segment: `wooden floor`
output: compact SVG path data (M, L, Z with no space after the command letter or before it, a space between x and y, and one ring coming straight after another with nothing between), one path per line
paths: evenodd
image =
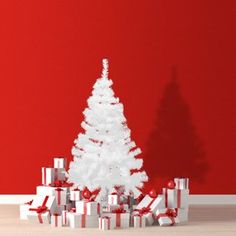
M46 225L34 225L30 224L26 221L19 220L19 211L18 206L12 205L0 205L0 236L16 236L20 235L29 236L27 235L33 236L64 235L62 236L71 235L80 235L84 236L89 235L124 235L137 236L141 235L144 236L148 235L159 236L188 236L193 236L198 235L203 236L208 235L212 235L216 236L221 235L227 236L229 235L236 236L236 205L232 206L194 206L190 207L190 218L188 223L186 224L170 227L164 227L154 226L141 229L137 229L131 228L123 230L104 231L100 231L97 229L71 229L67 227L61 228L56 228Z

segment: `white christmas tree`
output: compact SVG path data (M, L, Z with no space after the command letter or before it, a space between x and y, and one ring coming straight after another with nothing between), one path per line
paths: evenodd
M92 95L88 100L88 107L83 112L85 119L80 126L84 129L84 133L80 133L75 141L75 145L72 149L73 160L70 164L68 175L69 181L74 183L77 186L82 189L86 187L91 191L100 188L100 197L108 192L112 191L114 186L124 186L126 193L132 192L134 196L138 196L143 185L148 179L145 171L140 171L143 164L143 160L135 157L142 152L131 139L130 136L131 132L126 123L126 119L123 113L124 109L118 98L114 96L114 92L111 87L113 83L108 77L108 60L103 58L103 69L101 77L96 82L93 87ZM134 172L130 170L137 170Z

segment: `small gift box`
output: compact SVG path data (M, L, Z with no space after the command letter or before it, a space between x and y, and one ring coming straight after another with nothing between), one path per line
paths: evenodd
M53 168L42 167L42 185L49 185L56 181L64 181L66 178L65 173L65 169Z
M62 157L58 157L54 158L54 168L66 168L66 158Z
M100 217L99 220L99 229L102 230L110 230L111 228L111 218L106 216L102 216L104 217Z
M44 196L36 195L34 198L30 208L29 211L33 212L37 212L37 210L43 210L51 212L49 213L54 213L56 208L56 205L55 196Z
M156 215L158 222L160 225L161 226L171 226L177 223L179 223L179 218L178 220L177 214L174 209L164 208L166 209L158 209L156 213Z
M76 201L76 213L88 215L100 215L100 205L99 203L95 201L90 201L82 200L80 201Z
M149 208L151 207L144 207L140 209L135 209L133 212L132 216L138 215L143 217L145 220L144 219L145 223L145 227L147 224L147 226L151 226L154 222L156 218L155 215L155 213Z
M189 189L189 178L174 178L175 186L176 189Z
M175 209L177 214L177 215L180 222L187 222L188 220L188 213L189 209L187 208L177 208Z
M71 190L70 193L70 200L73 201L80 201L81 199L81 191L78 189L73 189L75 190Z
M68 212L68 210L63 210L62 213L62 219L63 225L68 226L69 224L70 214L76 213L76 209L75 208L71 208Z
M74 213L70 213L69 216L69 224L71 228L97 228L98 226L98 220L99 216L97 215L89 215Z
M108 204L111 205L119 205L120 203L120 195L116 193L112 193L108 195Z
M173 189L163 188L163 195L165 199L165 207L168 208L184 208L188 207L188 203L189 191L188 189Z
M137 214L132 216L132 221L134 228L139 228L146 227L146 219L144 215Z
M128 228L129 226L130 217L130 213L125 211L126 210L121 209L117 209L110 212L105 212L104 211L103 216L109 217L111 219L110 222L110 226L112 229L115 228Z
M27 216L29 209L30 208L33 201L34 200L30 201L26 203L20 205L20 219L23 220L27 220L28 218Z
M51 225L54 227L62 227L62 215L57 214L53 214L51 217Z

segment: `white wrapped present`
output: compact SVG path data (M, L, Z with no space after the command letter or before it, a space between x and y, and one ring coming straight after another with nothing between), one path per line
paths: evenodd
M171 226L176 224L179 223L179 219L175 210L173 209L167 208L163 208L165 209L158 209L156 213L156 215L158 222L160 226Z
M75 202L76 206L76 213L88 215L100 215L100 210L101 208L100 203L99 203L95 201L90 201L80 200L82 201L77 201Z
M165 207L168 208L184 208L188 207L189 203L189 190L187 189L173 189L163 188L163 194L165 201Z

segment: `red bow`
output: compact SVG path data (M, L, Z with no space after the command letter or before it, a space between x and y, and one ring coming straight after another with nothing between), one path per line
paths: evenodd
M55 216L60 216L60 214L56 213L52 214Z
M75 213L76 212L76 208L71 208L69 212Z
M28 210L32 211L36 211L39 215L39 213L43 213L49 210L48 209L46 206L39 206L36 208L31 208Z
M65 191L61 188L59 187L54 190L56 191Z
M168 208L165 214L169 217L176 217L177 215L176 211L172 209L170 209Z
M33 200L30 201L23 204L32 205Z
M49 186L54 187L70 187L74 185L71 183L65 182L67 181L63 181L57 180L59 181L54 181L53 183L49 184Z
M117 208L113 210L112 209L112 213L127 213L125 212L127 211L122 208Z

